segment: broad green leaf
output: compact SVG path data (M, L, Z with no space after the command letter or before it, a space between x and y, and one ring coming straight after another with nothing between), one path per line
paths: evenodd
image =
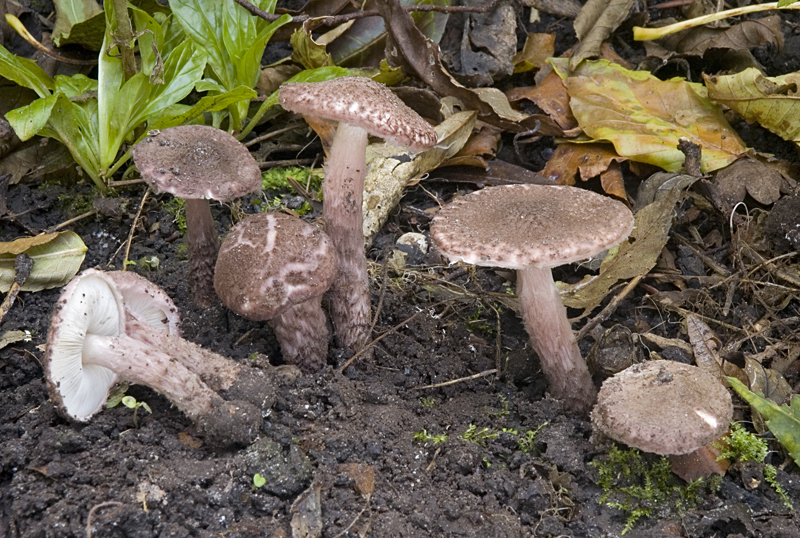
M16 256L20 253L24 252L34 260L34 265L30 274L20 289L24 291L34 292L65 285L78 271L84 259L87 248L80 238L75 232L69 231L31 238L27 238L9 243L0 243L0 292L8 292L14 280L15 272L14 265Z
M101 144L97 121L97 101L93 100L83 104L72 102L63 93L59 93L57 102L47 128L43 129L40 135L53 137L62 142L69 150L75 160L92 179L97 185L102 185L103 181L100 176L101 168L100 164Z
M79 44L96 51L100 50L105 32L105 18L102 10L95 0L54 0L56 11L56 18L52 34L53 43L59 47L68 44Z
M734 75L720 76L704 76L710 98L729 107L738 113L749 122L757 122L765 128L785 139L800 143L800 96L797 92L797 85L800 80L800 73L792 73L776 77L764 77L757 69L749 68Z
M53 107L56 103L58 93L47 97L38 99L29 105L8 112L5 117L20 140L25 141L36 135L46 125L50 118Z
M83 100L87 100L92 97L91 92L97 92L97 81L81 74L78 74L71 77L60 75L56 76L55 81L55 92L64 93L68 98L73 99L79 98Z
M34 61L24 58L16 57L0 44L0 76L10 80L21 86L34 90L41 97L49 96L54 85L53 79L42 70Z
M229 106L243 100L249 100L257 97L257 93L244 85L232 91L203 97L192 107L187 107L178 114L158 115L152 117L148 122L148 129L164 129L175 126L187 124L193 121L206 112L210 112L223 110Z
M645 71L631 71L605 60L583 62L574 70L569 69L569 58L554 58L549 61L562 79L570 97L570 107L581 128L590 138L612 142L619 155L641 162L652 164L670 171L678 171L683 164L684 156L677 148L679 138L685 138L702 146L702 172L710 172L728 165L746 150L745 145L726 120L720 107L708 99L704 86L679 79L662 81Z
M786 448L796 464L800 465L800 397L795 396L789 405L778 406L776 403L750 391L743 383L734 377L728 377L727 379L736 392L766 419L766 425L782 445Z

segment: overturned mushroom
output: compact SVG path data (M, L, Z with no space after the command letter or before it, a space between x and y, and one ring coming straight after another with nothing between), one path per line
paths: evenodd
M147 343L178 360L191 371L197 374L212 389L228 400L244 400L252 403L261 409L269 409L275 401L274 385L261 370L247 367L182 338L179 330L180 312L166 292L145 278L133 272L114 271L102 273L114 283L122 298L127 317L126 330L127 335Z
M251 443L259 433L262 421L260 410L246 401L225 401L195 374L161 350L126 334L126 316L122 299L113 282L101 271L87 270L72 279L62 292L52 317L44 360L47 384L51 398L62 415L73 420L85 422L101 409L111 388L119 380L148 386L165 396L204 431L209 444L219 446L242 445Z
M331 288L330 299L331 314L336 336L340 346L351 353L358 352L369 339L370 307L367 268L362 228L363 218L362 208L364 184L366 173L366 149L369 135L381 137L416 154L436 145L437 138L434 129L383 85L364 77L342 77L323 82L287 84L280 89L279 102L286 110L339 122L325 167L325 180L323 184L323 215L325 230L330 237L336 250L337 276Z
M200 125L187 125L152 132L132 149L133 160L141 172L143 179L157 192L167 192L185 200L190 266L194 301L197 306L208 306L213 299L213 271L219 244L209 203L210 199L226 202L261 189L261 177L260 168L245 146L228 133L216 128Z
M458 199L441 209L434 219L431 228L431 237L440 249L453 261L462 261L480 266L499 267L517 270L517 292L521 314L533 348L538 354L543 371L548 379L552 396L565 402L567 409L587 414L596 396L596 390L586 364L582 357L552 276L551 268L590 257L623 241L633 228L633 215L622 203L586 190L572 187L532 185L508 185L479 190Z
M249 216L233 227L220 250L215 272L215 289L222 302L237 314L252 320L268 320L274 330L286 362L296 365L306 372L314 372L324 367L327 358L328 338L325 315L321 307L321 297L330 286L336 273L335 256L330 240L322 231L298 218L283 214L264 213Z

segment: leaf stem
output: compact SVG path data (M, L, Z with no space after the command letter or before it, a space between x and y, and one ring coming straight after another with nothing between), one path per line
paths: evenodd
M131 78L137 71L133 47L133 43L134 37L130 18L128 12L128 4L127 0L114 0L112 1L116 23L116 27L114 31L114 43L118 46L121 56L123 68L123 76L125 81Z
M634 40L639 41L645 41L659 39L666 36L685 30L727 18L738 16L746 14L779 9L800 9L800 4L792 4L788 6L779 8L777 2L767 4L753 5L722 11L712 14L698 17L677 23L657 28L652 28L634 27Z

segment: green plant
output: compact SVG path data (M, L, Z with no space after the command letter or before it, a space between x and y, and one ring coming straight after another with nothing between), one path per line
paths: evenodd
M198 0L171 0L170 5L190 41L208 53L208 64L211 70L210 77L197 84L198 91L208 91L210 95L222 95L242 87L254 88L260 73L260 62L267 43L276 30L292 20L290 15L284 15L271 23L250 14L246 9L232 1ZM229 131L240 131L248 112L249 100L241 100L226 107L230 117ZM278 0L261 0L252 3L268 13L273 13ZM215 114L214 125L219 127L223 116Z
M485 427L479 430L476 425L470 424L467 430L458 437L467 442L479 444L483 444L492 439L497 438L498 433L489 428Z
M253 483L254 489L257 489L263 487L266 483L266 479L259 474L257 472L253 477Z
M446 434L434 435L429 434L426 429L419 432L415 432L412 437L415 442L421 443L432 442L434 445L446 442L448 440L448 436Z
M721 453L716 460L729 459L738 462L753 461L763 463L769 451L767 442L748 431L740 423L732 422L730 432L727 436L724 443L714 442L713 444ZM772 464L764 464L764 477L767 483L771 485L789 509L794 509L785 491L777 480L777 469Z
M436 403L436 399L435 398L431 398L421 397L420 400L421 405L426 408L431 408L435 407Z
M589 463L599 472L598 485L605 491L598 502L622 511L626 517L625 525L621 534L625 534L632 529L640 518L652 515L656 509L669 509L671 505L680 512L699 503L701 490L710 486L710 482L698 479L684 486L679 485L670 469L670 462L664 457L660 457L654 462L646 461L637 449L621 450L616 444L609 449L605 461L596 460Z
M128 408L134 410L133 420L134 422L134 426L138 429L138 420L137 416L139 408L143 408L148 414L152 414L152 410L146 402L141 401L137 401L134 397L130 396L124 396L121 400L122 404Z
M549 424L549 422L545 422L540 425L534 430L528 430L519 438L518 442L518 446L519 450L526 454L530 454L534 450L535 446L535 439L539 431L545 426Z

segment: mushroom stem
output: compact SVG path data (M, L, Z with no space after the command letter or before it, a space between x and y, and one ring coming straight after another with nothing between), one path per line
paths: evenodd
M214 401L222 399L204 384L199 377L173 358L134 338L123 335L112 337L87 334L84 345L84 364L101 366L118 373L120 377L132 383L148 386L165 396L193 421L199 417L212 411Z
M269 323L273 329L280 344L283 357L287 363L297 365L304 373L311 373L319 371L325 366L328 346L328 333L325 314L321 306L321 296L287 308L275 316Z
M550 269L527 268L517 271L517 294L520 305L520 311L533 348L539 357L542 368L549 382L552 397L563 400L567 409L584 414L588 413L596 398L597 392L586 364L582 357Z
M192 285L193 299L196 306L205 308L211 305L215 297L213 279L214 281L214 271L219 245L209 201L205 199L185 199L185 204L190 267Z
M368 276L362 225L363 221L362 206L366 164L365 154L368 141L368 132L362 128L340 122L336 132L325 168L325 179L323 185L323 217L326 232L331 239L336 252L337 274L329 292L332 322L339 346L351 353L356 353L366 344L369 337L370 311Z

